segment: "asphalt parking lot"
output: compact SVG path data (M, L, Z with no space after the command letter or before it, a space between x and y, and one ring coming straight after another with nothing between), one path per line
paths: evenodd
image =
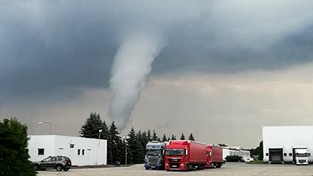
M195 171L180 172L174 171L169 172L165 171L153 170L144 170L143 164L126 167L117 167L97 168L71 169L67 172L58 172L54 170L39 171L37 175L40 176L105 176L145 176L143 175L152 176L156 176L179 175L196 175L219 176L313 176L313 165L306 166L286 165L288 164L282 165L254 164L236 163L227 163L221 167L223 168L215 169L210 169Z

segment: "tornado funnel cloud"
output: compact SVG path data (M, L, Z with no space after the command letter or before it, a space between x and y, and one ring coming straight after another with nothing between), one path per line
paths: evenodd
M114 59L114 60L111 72L110 87L111 95L109 115L114 122L119 130L123 130L127 124L130 120L130 116L135 105L138 100L140 95L140 91L144 88L146 80L152 69L152 64L154 60L158 55L162 47L161 42L157 37L151 36L132 35L132 36L126 38L122 43Z

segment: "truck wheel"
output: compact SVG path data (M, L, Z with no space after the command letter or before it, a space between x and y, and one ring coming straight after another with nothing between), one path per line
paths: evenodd
M62 165L57 165L56 168L57 171L62 171Z
M199 165L199 168L197 169L202 170L205 168L205 165Z

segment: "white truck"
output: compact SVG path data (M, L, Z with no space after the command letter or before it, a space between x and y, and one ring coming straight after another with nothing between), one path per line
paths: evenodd
M293 159L295 164L298 165L307 165L309 164L309 160L307 147L301 146L302 147L297 146L295 147L293 147L293 153L294 159Z

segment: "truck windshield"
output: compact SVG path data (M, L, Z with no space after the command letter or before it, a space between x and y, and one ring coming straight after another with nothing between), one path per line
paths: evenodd
M167 149L166 151L166 155L171 156L183 156L184 154L184 149Z
M307 157L309 155L306 153L296 153L296 156L299 157Z
M161 155L161 150L147 150L146 153L146 155L151 156L157 156Z

